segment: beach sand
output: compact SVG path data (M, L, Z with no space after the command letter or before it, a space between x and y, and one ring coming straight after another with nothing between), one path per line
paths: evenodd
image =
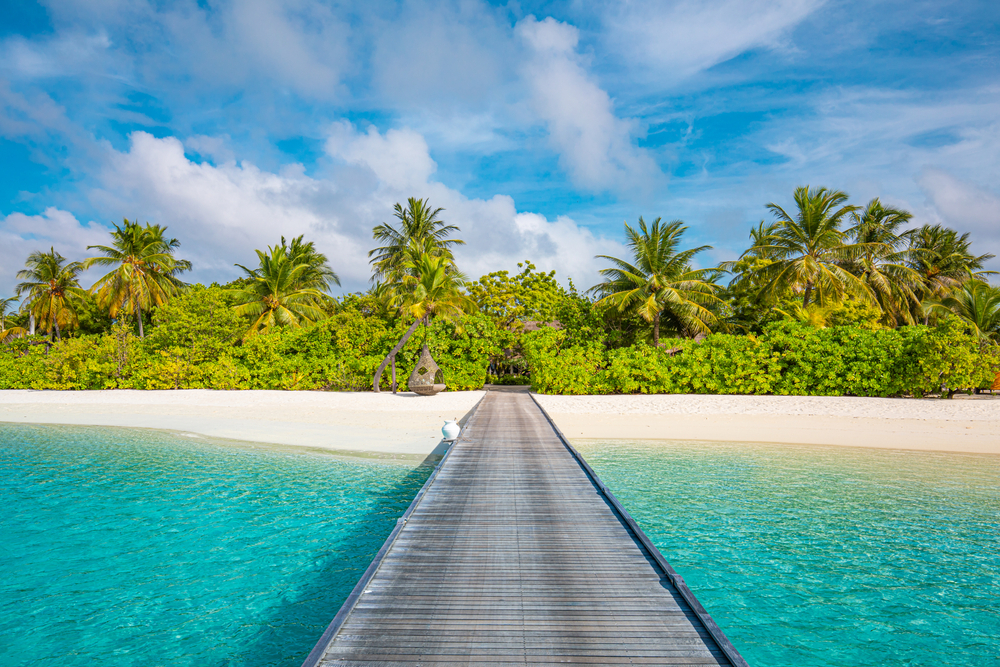
M34 391L0 390L0 422L141 427L194 433L211 437L358 452L398 454L416 458L443 452L440 429L446 419L465 418L485 392L447 392L426 398L414 394L310 392L182 390L178 391ZM815 397L682 395L626 396L535 396L569 439L694 440L842 445L1000 454L1000 398L939 400Z
M1000 454L1000 397L957 397L950 400L837 397L675 395L611 396L559 396L537 395L539 401L568 439L665 440L692 440L837 445Z
M485 392L446 392L428 398L411 393L370 393L182 390L174 391L36 391L0 390L0 422L141 427L193 433L218 438L339 450L362 453L393 453L418 458L443 451L441 429L446 419L462 419L478 402Z

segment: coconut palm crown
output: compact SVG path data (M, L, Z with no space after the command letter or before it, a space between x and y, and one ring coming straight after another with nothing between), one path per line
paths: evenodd
M982 281L972 279L965 282L942 299L931 299L924 302L923 307L925 312L931 315L943 316L953 314L959 317L965 324L971 328L981 343L992 342L1000 342L1000 289Z
M625 223L627 244L633 255L632 262L605 255L596 256L610 261L614 266L599 270L605 281L588 290L600 298L597 303L616 307L620 312L631 311L653 325L653 344L659 345L661 322L665 316L682 333L690 335L710 332L711 328L718 325L718 317L707 307L722 303L714 293L720 288L709 280L716 271L712 269L692 269L690 263L696 255L712 247L707 245L679 251L678 246L687 228L680 219L664 224L659 217L649 226L640 216L637 229Z
M324 297L323 292L316 288L317 268L308 262L297 262L291 258L285 246L268 247L268 252L256 250L260 265L253 269L237 264L246 274L249 284L230 290L236 300L235 310L238 315L251 317L252 321L246 337L267 332L278 326L285 326L293 328L325 318L327 314L318 307Z
M465 244L463 240L447 238L459 230L458 226L445 223L439 216L444 209L431 207L429 200L410 197L404 209L400 203L395 203L394 214L398 221L398 227L384 223L373 228L373 239L385 244L370 251L369 255L373 270L372 282L397 279L407 263L416 263L422 254L444 256L453 265L452 246Z
M878 302L885 314L896 324L913 323L912 312L920 301L916 293L921 281L919 273L909 266L912 253L906 246L912 233L901 230L912 217L912 213L883 205L878 198L873 198L863 210L851 212L852 226L846 230L846 236L857 245L858 251L855 257L844 265L854 274L859 276Z
M83 267L110 266L115 268L99 279L91 288L101 306L107 308L113 318L121 311L133 314L137 317L140 337L144 337L143 312L163 304L182 289L185 284L176 276L191 268L191 262L174 258L174 251L180 245L179 240L165 237L166 227L147 223L143 226L126 218L121 226L115 225L111 245L90 245L87 250L96 250L104 255L84 260Z
M797 209L794 216L776 203L766 205L775 217L775 224L764 239L745 252L742 256L762 256L772 261L760 268L757 276L762 294L774 298L790 291L802 295L802 306L807 307L812 300L822 305L831 299L838 300L846 295L854 296L874 305L875 298L871 291L859 277L853 275L845 266L859 255L863 248L857 243L845 243L847 239L841 227L847 217L858 208L847 203L848 195L841 191L805 186L795 189L794 198Z
M17 273L17 278L24 281L15 286L15 291L18 296L27 295L21 307L34 316L38 327L43 331L50 332L53 340L60 339L62 331L78 324L76 306L86 293L80 286L78 277L84 267L80 262L69 262L51 247L49 252L36 251L31 253L26 261L25 268Z

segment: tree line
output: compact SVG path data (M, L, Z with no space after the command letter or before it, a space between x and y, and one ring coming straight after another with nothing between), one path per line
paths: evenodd
M607 349L646 344L662 348L664 339L699 339L713 333L754 334L781 320L819 329L839 325L892 329L913 325L932 325L949 318L958 319L982 345L996 345L1000 332L1000 290L989 285L985 263L994 255L973 253L969 236L937 224L907 229L913 215L874 199L864 206L850 205L846 192L802 186L793 193L794 208L767 204L773 218L750 229L750 246L735 260L707 268L693 268L697 257L711 246L684 247L687 226L681 221L643 220L624 228L629 257L597 256L608 264L600 271L603 281L582 292L558 285L554 272L539 272L527 261L515 276L501 270L471 281L458 269L454 256L460 230L442 219L443 210L415 197L395 206L394 220L372 229L378 246L369 252L373 280L368 292L334 299L330 290L340 282L327 257L301 236L257 251L257 266L236 265L244 276L220 288L240 323L239 343L276 331L308 327L329 319L349 303L368 314L407 325L371 376L375 389L382 385L381 375L422 325L425 335L435 317L461 329L462 319L476 312L486 315L501 330L517 333L542 323L596 330ZM181 279L192 263L176 256L181 243L167 236L165 227L126 220L111 231L109 245L88 246L95 256L72 263L52 249L29 254L12 298L3 300L2 340L50 345L66 336L110 332L113 321L129 324L143 339L154 312L190 288ZM80 288L81 272L95 266L111 269L88 290ZM516 368L518 355L491 360L491 369ZM9 314L18 299L21 307Z

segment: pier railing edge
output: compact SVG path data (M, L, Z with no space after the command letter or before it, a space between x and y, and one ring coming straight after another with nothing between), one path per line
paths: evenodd
M404 513L397 521L395 526L335 616L302 664L302 667L317 667L327 648L334 639L356 605L368 584L381 566L383 560L412 513L421 501L457 444L461 440L487 393L484 394L472 409L468 420L428 478L417 493Z
M534 392L529 392L532 400L546 419L560 440L629 529L635 536L642 547L663 572L701 621L720 649L735 667L750 667L746 661L707 611L701 604L681 576L676 572L642 530L621 503L601 480L582 456L570 443L535 396Z

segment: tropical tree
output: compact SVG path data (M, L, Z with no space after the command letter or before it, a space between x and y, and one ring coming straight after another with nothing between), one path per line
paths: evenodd
M822 305L830 298L841 299L845 294L873 303L874 297L863 281L849 272L843 265L854 260L862 249L856 244L845 243L845 234L841 229L844 219L858 208L847 204L848 196L845 192L805 186L796 189L794 195L797 210L794 216L773 202L766 206L775 215L775 223L760 242L746 251L742 256L756 256L771 260L758 269L756 278L761 282L761 294L775 298L788 291L802 294L802 306L807 307L812 300Z
M230 290L236 300L235 310L238 315L250 317L253 321L246 334L247 338L256 334L266 332L277 326L297 327L323 319L326 315L319 307L324 295L316 286L319 279L316 266L307 261L295 262L284 245L269 247L267 252L256 250L260 265L253 269L237 264L246 274L245 285Z
M10 326L8 309L17 301L17 296L4 299L0 299L0 343L7 343L14 339L27 335L27 331L22 327L16 325Z
M86 292L80 287L78 277L84 267L80 262L69 262L51 247L49 252L36 251L30 254L25 263L26 268L17 273L17 278L23 281L15 287L16 296L27 295L22 304L22 309L27 310L35 319L36 325L43 331L50 332L53 340L61 339L61 332L77 324L76 305Z
M385 244L370 251L369 256L373 269L373 282L396 280L407 264L416 264L423 254L444 256L450 265L454 266L452 246L465 244L463 240L447 238L460 229L456 226L445 223L439 216L444 209L432 208L428 200L410 197L405 209L397 202L393 214L398 219L398 227L384 223L373 228L373 239Z
M944 316L952 314L956 315L973 330L981 343L1000 342L1000 289L979 280L972 279L964 282L949 295L941 299L931 299L923 303L924 312L930 315Z
M537 272L534 264L528 261L516 265L522 271L512 276L505 270L490 273L465 286L470 296L477 304L480 312L490 317L499 328L518 331L522 329L525 321L532 320L547 322L555 319L558 307L568 295L556 279L554 270L547 272Z
M388 297L403 317L413 317L413 322L376 370L373 380L374 391L378 393L381 375L412 335L420 324L429 325L432 318L438 316L451 321L463 314L476 311L476 303L461 291L465 282L464 276L457 270L449 257L442 254L433 255L423 252L418 258L405 262L401 267L403 273L398 284L389 288Z
M304 242L304 235L300 235L287 243L285 238L281 236L281 247L293 264L305 264L308 268L301 276L300 281L301 287L311 287L327 293L333 284L340 286L339 277L333 270L326 255L317 251L314 242Z
M960 235L954 230L938 225L925 225L909 234L910 245L909 266L921 277L920 296L924 299L940 299L946 296L957 286L970 279L985 280L987 276L997 272L983 270L984 263L995 256L991 254L973 256L968 233Z
M911 312L920 301L915 292L921 281L920 275L908 264L912 254L906 246L912 233L901 230L912 217L912 213L883 205L878 198L873 198L863 210L850 213L853 225L846 230L846 235L859 250L844 266L859 277L876 299L883 312L896 324L913 323Z
M633 263L603 254L596 257L611 261L614 266L600 271L606 280L588 290L599 298L597 304L614 306L621 312L629 311L652 323L654 345L659 345L661 322L666 317L679 332L691 335L708 332L719 323L717 317L708 307L722 303L714 293L720 288L711 281L716 269L692 269L690 265L694 256L712 247L705 246L679 251L678 246L687 228L680 219L664 224L659 217L649 226L640 216L637 230L625 222L626 243L633 253Z
M111 317L116 317L120 310L136 315L140 338L144 337L143 312L163 304L184 287L177 275L191 268L191 262L174 258L174 251L180 245L179 240L165 237L166 227L147 223L144 227L136 222L125 219L122 226L115 225L111 245L90 245L87 250L98 250L103 256L89 258L83 263L86 269L93 265L116 267L97 281L91 288L101 306L107 308Z

